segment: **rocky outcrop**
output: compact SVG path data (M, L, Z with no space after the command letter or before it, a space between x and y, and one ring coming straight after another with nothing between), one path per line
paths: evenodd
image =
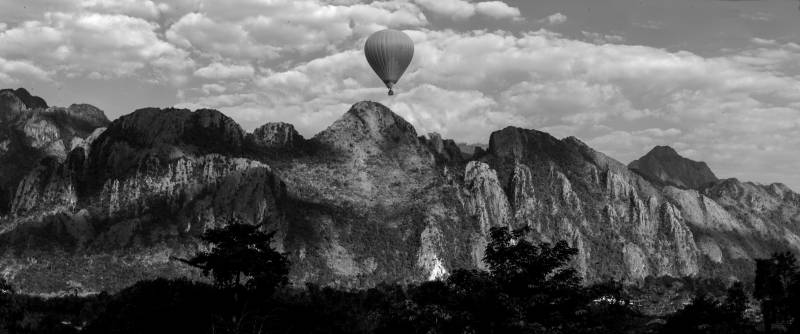
M539 131L510 127L492 133L488 148L467 161L456 155L457 145L434 134L421 138L410 124L381 104L359 101L327 129L305 141L287 124L270 123L248 136L234 121L215 110L142 109L70 140L63 159L55 156L36 162L34 170L22 174L20 185L10 196L9 214L0 219L0 268L4 276L28 292L51 292L77 283L84 291L115 290L138 279L160 276L199 276L169 256L185 256L200 248L197 236L208 228L236 221L262 225L277 232L276 246L291 257L290 280L296 284L311 282L349 287L371 286L380 282L409 282L440 278L459 268L484 268L483 255L490 227L527 228L529 240L549 242L565 240L580 251L572 264L589 282L613 278L633 283L649 276L678 276L697 275L746 278L752 271L753 259L781 249L800 250L800 196L781 184L764 186L727 179L698 190L655 183L573 137L558 139ZM41 143L48 142L47 132L41 132Z
M269 166L262 162L229 154L242 149L244 133L234 122L217 111L205 110L196 111L144 109L115 121L104 132L101 128L77 144L64 163L54 159L45 160L20 183L12 204L12 216L6 217L0 237L3 252L14 251L18 256L3 261L19 264L21 256L50 259L7 268L6 274L18 281L25 278L36 282L21 281L23 288L34 286L50 289L61 284L42 285L43 276L67 272L64 278L79 282L88 292L130 285L137 278L165 274L197 276L196 272L172 262L168 255L184 255L198 248L196 237L208 228L234 221L263 225L265 229L277 231L276 247L282 249L287 229L282 206L286 199L285 187ZM85 259L99 259L110 254L127 259L109 263L113 268L83 268L81 274L63 266L75 261L55 262L45 254L55 253ZM90 270L122 271L125 268L138 268L136 274L100 284L92 277L87 279L85 269L96 275L104 275ZM64 234L65 230L82 232Z
M699 189L718 180L705 162L700 162L685 158L679 155L675 150L668 146L656 146L652 150L642 157L630 163L629 168L637 172L646 178L658 184L671 185L682 188Z
M0 121L7 122L16 118L20 116L24 112L28 110L28 107L23 101L13 90L8 89L0 90Z
M574 264L581 274L591 281L611 277L626 280L635 280L650 276L670 275L674 277L699 274L698 254L692 232L682 220L679 210L669 203L645 180L628 170L625 166L590 148L575 138L560 140L538 131L510 127L491 134L489 151L480 159L496 170L512 206L512 227L530 227L530 238L551 242L565 239L580 250Z
M73 105L67 108L49 107L41 97L33 96L22 88L14 90L6 89L0 91L0 167L0 203L0 215L7 213L12 209L12 202L16 196L18 185L23 179L29 187L32 181L25 176L28 172L35 169L41 172L43 167L38 163L43 159L55 159L44 164L50 166L54 162L64 162L72 149L78 146L97 129L106 126L109 122L101 110L87 104ZM27 187L23 193L31 193Z
M296 131L293 125L281 122L274 122L272 123L267 123L254 130L253 135L253 141L259 145L269 148L278 149L287 149L294 148L303 143L305 139Z
M381 156L393 160L406 168L421 168L432 164L432 157L429 151L420 144L416 131L411 124L406 121L383 105L373 102L364 101L354 104L347 113L329 127L315 136L313 140L318 143L358 159L364 159L370 156Z
M420 139L434 154L439 162L443 164L459 164L463 162L464 158L460 148L452 139L444 139L437 133L430 133L425 137L420 137Z

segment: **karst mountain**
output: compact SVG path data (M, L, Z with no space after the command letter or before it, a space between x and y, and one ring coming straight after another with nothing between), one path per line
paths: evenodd
M207 229L233 222L263 224L264 229L277 232L276 246L291 259L290 281L295 284L310 282L347 287L362 287L384 282L411 282L440 278L457 268L484 268L482 257L490 227L527 228L528 239L551 242L565 240L580 251L572 265L590 282L613 278L633 283L649 276L696 276L749 278L753 271L754 260L782 250L800 251L800 196L782 184L763 185L731 179L719 180L705 163L685 159L669 147L659 147L628 166L595 150L575 137L560 139L536 130L508 127L491 133L488 148L464 153L455 142L435 134L419 134L411 124L378 102L357 102L329 127L311 138L301 137L290 123L268 123L249 133L220 111L144 108L110 122L100 109L84 104L55 108L23 89L0 91L0 267L4 276L26 293L115 291L145 278L203 275L176 260L202 249L198 236Z

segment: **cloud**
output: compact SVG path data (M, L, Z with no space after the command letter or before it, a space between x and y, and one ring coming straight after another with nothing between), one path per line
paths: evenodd
M404 0L374 1L369 4L351 1L324 2L309 0L241 0L234 4L200 0L178 0L165 3L147 0L52 0L54 4L32 3L31 7L42 11L41 16L9 25L4 21L0 34L0 57L9 60L27 60L49 73L64 77L102 79L136 77L144 81L184 85L196 68L216 63L237 64L250 63L256 66L270 67L282 62L302 61L326 52L347 48L374 31L388 27L418 27L429 23L419 7ZM197 72L199 77L213 76L210 68Z
M520 12L518 8L510 6L504 2L500 1L490 1L474 3L462 0L415 0L415 3L427 10L437 15L449 17L455 20L463 20L472 17L477 13L498 19L511 18L520 18Z
M475 5L463 0L415 0L416 3L427 10L439 15L451 17L456 20L469 18L475 14Z
M163 11L169 10L169 6L164 3L158 3L148 0L80 0L80 7L85 10L93 12L111 14L119 14L148 19L155 19L159 17Z
M509 18L520 18L521 14L519 9L515 7L512 7L501 1L487 1L485 2L480 2L476 4L476 10L478 13L498 19Z
M218 93L222 93L226 91L226 87L218 84L212 84L214 83L210 84L203 84L201 88L202 91L207 95Z
M581 31L581 34L590 41L596 44L615 43L620 43L625 41L625 38L619 35L611 34L604 34L595 32Z
M7 60L0 57L0 81L4 84L17 84L20 82L16 78L17 76L25 78L38 80L47 82L51 81L51 74L46 71L27 61L13 60Z
M227 79L248 78L254 76L255 71L251 65L228 65L216 62L199 69L194 72L194 75L202 78L211 79Z
M185 103L213 103L251 128L270 120L291 121L305 135L310 136L326 127L357 100L381 101L410 121L421 133L433 131L464 142L486 142L491 132L508 125L546 130L560 137L575 135L602 151L625 162L635 159L655 145L670 144L695 158L708 161L720 176L746 176L751 179L767 170L788 175L799 167L797 159L789 159L800 142L800 120L800 105L800 79L782 74L800 48L793 44L760 45L725 56L707 57L684 51L673 52L652 47L579 41L545 30L513 34L501 31L468 31L415 29L406 31L416 43L415 59L394 91L398 94L390 98L365 61L359 47L338 51L281 69L269 69L256 73L253 81L237 90L208 94L219 95L218 99L188 96ZM751 156L758 161L781 161L781 166L767 166L767 162L740 162L742 156ZM587 36L608 40L614 37L588 32ZM238 94L255 93L243 97Z
M155 0L49 0L30 4L41 9L39 15L0 13L0 83L59 82L66 80L134 80L176 85L178 106L219 108L250 129L269 121L291 121L306 137L324 129L358 100L381 101L412 122L421 133L435 131L444 136L467 142L487 142L490 133L509 124L547 131L561 137L574 135L622 161L633 160L657 144L670 144L683 153L708 161L718 175L751 178L793 174L800 166L795 154L800 136L800 45L782 39L752 38L742 48L722 50L716 56L637 45L622 45L623 35L607 34L585 27L577 39L548 30L530 31L516 24L514 30L466 30L473 19L523 20L520 10L501 1L427 0L358 1L354 0L239 0L235 3L200 0L176 0L164 4ZM415 58L390 98L364 59L361 48L369 33L388 27L405 31L415 42ZM564 14L556 13L538 22L556 25L568 20ZM648 29L663 29L663 22L647 21L637 24ZM634 28L632 35L649 32ZM433 25L427 15L437 18Z
M755 21L770 21L773 19L774 15L770 13L761 11L756 11L754 12L744 12L740 13L740 17L750 20Z
M555 13L539 21L552 25L556 25L564 23L567 21L567 16L561 13Z
M147 74L154 77L168 78L194 66L194 62L186 51L160 39L156 32L158 26L143 19L120 15L100 14L46 13L42 21L28 21L22 24L0 32L0 56L10 60L29 60L41 68L73 77L95 73L120 77L136 75L149 67L159 71Z
M336 49L342 43L352 42L354 38L359 38L386 27L422 26L427 24L427 20L418 7L409 3L397 1L374 2L369 5L358 3L348 4L295 0L255 1L245 0L232 7L226 2L204 2L203 11L187 13L166 31L167 40L208 57L228 57L240 59L273 59Z
M639 27L652 30L659 30L663 28L664 28L664 22L653 20L648 20L644 22L634 21L632 24Z

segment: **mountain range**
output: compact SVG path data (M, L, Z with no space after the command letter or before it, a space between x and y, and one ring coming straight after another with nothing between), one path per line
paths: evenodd
M800 251L800 196L782 184L763 185L731 179L719 180L705 163L688 160L669 147L659 147L627 166L571 137L560 139L539 131L508 126L491 134L488 147L464 153L457 143L436 134L419 135L412 125L380 103L365 101L356 103L325 130L308 139L300 135L290 123L268 123L249 133L220 111L144 108L110 122L101 110L82 103L59 109L23 89L0 91L0 273L24 292L42 294L70 291L81 293L117 290L145 278L186 276L199 279L203 275L172 258L188 256L204 248L197 237L205 230L232 222L259 224L276 234L275 247L287 254L292 263L290 279L295 285L308 282L360 288L383 282L412 282L443 277L456 268L485 268L482 258L490 227L527 228L527 238L547 242L565 240L580 251L572 264L589 283L612 278L634 283L650 276L697 276L752 279L755 258L767 257L772 251Z

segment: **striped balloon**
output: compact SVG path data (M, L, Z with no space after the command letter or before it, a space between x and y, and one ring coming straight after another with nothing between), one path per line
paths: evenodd
M368 62L372 68L389 89L389 96L394 94L392 88L398 81L409 65L413 57L414 49L413 41L404 33L396 30L386 29L372 34L367 40L364 47L364 51Z

